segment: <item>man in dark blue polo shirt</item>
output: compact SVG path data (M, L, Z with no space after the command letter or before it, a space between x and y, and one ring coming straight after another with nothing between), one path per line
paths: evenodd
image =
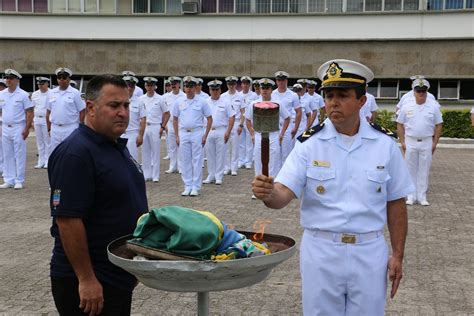
M120 78L111 75L93 77L87 85L86 96L86 122L77 129L55 149L49 160L48 171L51 193L51 213L53 218L51 232L55 240L51 264L52 291L56 306L61 315L96 315L130 315L132 292L137 280L133 276L108 261L106 245L116 238L133 233L138 218L148 210L144 178L140 166L131 156L126 147L126 140L120 138L127 127L129 119L129 100L126 83Z

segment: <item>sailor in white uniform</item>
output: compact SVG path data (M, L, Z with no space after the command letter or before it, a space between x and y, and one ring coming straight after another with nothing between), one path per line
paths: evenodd
M429 205L426 195L428 189L429 177L429 172L432 160L432 155L435 151L438 142L441 135L443 119L437 102L427 98L427 91L430 86L429 82L425 79L415 79L412 85L415 95L415 99L411 101L407 101L400 110L397 120L397 128L402 148L405 152L405 156L412 179L415 184L415 191L408 195L406 203L411 205L417 202L424 206Z
M253 157L253 148L254 148L251 136L247 128L246 124L244 124L239 150L239 168L251 169L252 165ZM244 113L252 102L258 99L259 97L256 93L252 91L252 78L248 76L243 76L240 78L242 91L240 93L242 98L243 104Z
M50 81L50 78L40 76L36 78L37 84L39 89L34 92L31 97L32 102L34 106L34 128L36 137L36 141L38 153L38 162L34 168L37 169L43 168L47 168L49 153L50 140L50 136L48 130L46 120L47 106L47 102L49 95L51 91L48 86Z
M146 112L146 126L144 136L142 151L142 164L143 174L146 181L159 182L160 176L160 160L161 138L165 127L170 117L170 114L165 101L163 97L156 92L157 84L158 80L153 77L144 77L143 79L145 83L146 94L139 98L140 106L145 108Z
M0 109L2 113L3 122L2 127L2 145L4 161L3 171L4 183L0 185L0 189L12 188L16 189L22 189L25 179L25 171L27 150L26 145L26 138L28 137L34 114L33 106L29 99L28 93L19 87L20 80L22 77L20 73L13 69L5 69L4 74L5 82L8 88L0 91Z
M47 99L47 104L46 121L51 138L50 137L49 156L53 151L53 150L79 126L79 123L83 123L85 116L85 103L81 96L79 91L71 86L70 83L72 72L69 68L61 67L54 70L57 77L58 87L52 89Z
M184 191L180 194L183 196L199 196L202 183L202 154L212 123L211 111L208 104L201 98L195 96L197 79L190 76L183 77L186 97L177 99L172 110L173 120L173 126L176 137L176 142L179 147L179 151L181 167L181 174L184 185ZM203 129L203 117L207 118L206 130Z
M222 184L223 180L225 159L226 155L226 146L231 134L235 119L235 113L232 108L230 103L220 97L221 93L221 88L222 82L218 80L215 80L208 82L209 90L212 96L206 101L208 104L212 114L212 125L206 144L205 148L207 152L208 176L202 183L207 184L215 182L216 186Z
M138 162L139 148L143 143L143 139L146 126L146 110L143 103L139 102L139 98L134 93L136 85L137 78L130 76L124 76L123 80L127 83L130 101L129 110L129 123L127 128L125 132L122 136L122 138L128 138L127 147L132 157Z

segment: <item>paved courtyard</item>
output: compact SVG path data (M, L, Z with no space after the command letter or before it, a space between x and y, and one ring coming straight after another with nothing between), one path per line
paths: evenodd
M406 250L404 278L396 297L387 303L387 315L474 315L474 149L439 148L435 154L431 174L431 183L428 198L431 203L429 207L414 206L409 208L409 232ZM52 246L49 230L51 219L48 207L49 197L47 171L32 169L36 162L34 138L30 137L28 141L28 158L25 189L18 191L8 189L0 191L0 315L56 315L49 284L49 262ZM251 199L250 183L253 177L253 170L241 170L236 177L226 176L222 186L204 185L201 196L195 198L179 196L182 189L180 176L163 174L159 183L147 183L147 190L150 207L177 205L212 211L220 218L242 230L251 230L255 219L269 219L273 222L267 228L267 232L291 236L299 242L302 231L299 225L298 202L294 202L283 210L271 210L264 207L262 203ZM212 315L301 315L299 262L297 253L294 257L277 267L266 281L251 287L232 291L210 293L210 310ZM139 284L134 293L132 315L195 315L197 310L196 293L172 293L151 289ZM168 166L168 162L162 160L162 171Z

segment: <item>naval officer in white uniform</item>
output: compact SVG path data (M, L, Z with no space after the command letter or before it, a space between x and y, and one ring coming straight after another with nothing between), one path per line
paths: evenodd
M407 101L400 110L397 120L397 128L402 148L405 152L405 156L412 179L415 184L415 191L408 195L406 203L411 205L417 202L424 206L429 205L426 195L428 188L429 176L429 172L432 160L432 155L435 151L438 142L441 135L443 119L438 105L436 101L427 98L427 92L430 86L429 82L425 79L417 79L413 81L412 87L414 92L415 98Z
M46 168L48 163L50 140L50 134L49 136L46 120L47 106L47 102L49 95L51 91L48 86L50 81L50 78L40 76L36 78L37 84L39 89L34 92L31 97L32 102L34 106L34 128L36 137L36 141L38 153L38 161L36 166L34 167L35 169Z
M146 110L143 103L139 101L139 97L134 93L136 86L137 78L130 76L124 76L123 79L127 84L129 95L130 100L129 111L129 123L127 128L125 132L122 136L122 138L128 138L127 147L132 157L138 162L139 147L143 144L143 139L146 126Z
M373 79L373 73L368 67L350 60L337 59L326 62L319 68L318 75L322 82L328 119L322 124L312 127L300 136L296 145L275 180L271 177L257 176L252 184L254 194L270 208L282 208L295 198L302 198L300 222L304 229L300 251L300 266L302 278L303 309L304 315L324 315L379 316L384 314L386 298L387 274L392 284L391 297L395 296L402 274L402 265L407 228L407 212L404 198L414 189L408 170L396 141L387 135L392 133L360 119L359 112L365 101L365 84ZM393 253L390 257L384 237L384 228L387 223Z
M179 147L179 152L181 168L181 174L184 185L184 191L180 194L183 196L199 196L202 183L202 163L203 147L205 146L208 135L212 125L212 120L211 111L208 104L201 98L195 96L197 79L191 76L187 76L183 78L186 97L177 99L174 105L172 114L173 116L173 126L176 137L176 142ZM207 123L204 131L203 117L207 118Z
M221 93L221 88L222 82L218 80L215 80L208 82L209 90L212 96L206 101L208 104L212 114L212 125L205 147L207 153L208 173L208 177L202 182L205 184L214 183L218 185L222 184L223 180L225 159L226 155L226 145L230 137L233 127L235 119L235 113L232 108L230 103L220 97Z
M161 138L165 127L169 119L170 115L168 108L163 97L156 92L157 84L158 80L153 77L144 77L143 79L145 83L146 94L139 98L140 106L146 109L146 126L144 136L142 151L142 164L143 174L146 181L159 182L160 176L160 168Z
M2 113L3 122L2 127L2 143L4 162L3 170L4 182L0 187L2 189L14 187L14 189L22 189L25 179L25 171L27 150L26 145L26 138L28 137L34 114L33 106L29 99L28 93L19 87L20 80L22 77L20 73L13 69L6 69L4 73L5 82L8 87L0 92L0 109Z

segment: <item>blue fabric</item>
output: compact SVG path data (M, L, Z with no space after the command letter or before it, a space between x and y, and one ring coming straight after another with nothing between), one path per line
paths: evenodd
M131 157L126 147L126 140L120 139L115 143L109 141L86 126L82 124L54 150L49 160L48 173L51 190L50 204L52 218L51 235L55 240L51 262L51 277L67 277L74 276L74 272L64 252L55 220L56 217L62 217L81 218L84 223L88 240L89 251L94 270L99 281L104 282L122 289L131 291L135 283L135 277L109 262L106 247L113 240L122 236L133 233L138 218L148 210L144 178L139 165Z
M216 248L216 253L220 253L224 251L226 249L232 246L232 245L245 238L245 236L241 234L234 230L229 229L227 225L222 221L221 222L224 228L224 233L221 241L217 249Z

